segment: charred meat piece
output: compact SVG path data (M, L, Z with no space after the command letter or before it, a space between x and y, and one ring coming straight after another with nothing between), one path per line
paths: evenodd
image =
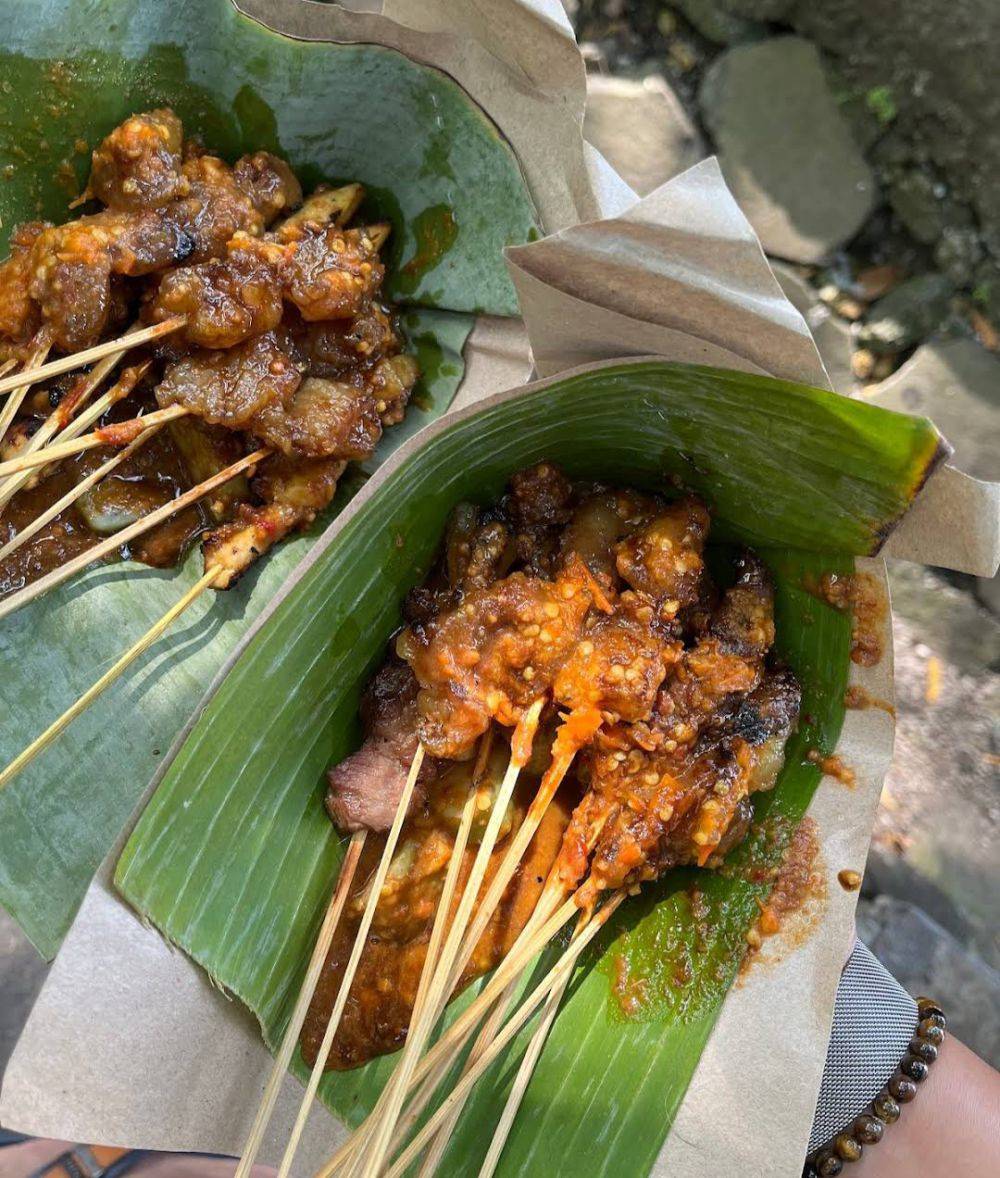
M27 341L37 330L41 323L38 305L31 297L29 290L33 266L32 254L35 243L41 234L51 226L44 222L28 222L14 228L10 240L10 258L0 265L0 336L15 343Z
M657 627L654 607L633 592L622 596L614 613L590 615L584 625L580 641L560 668L553 685L554 699L570 708L594 707L614 720L632 722L649 719L668 668L681 656L682 646Z
M169 365L155 393L160 406L180 405L202 417L205 421L232 429L248 429L259 413L271 404L282 405L291 400L301 381L301 375L273 332L269 332L250 339L236 347L224 350L199 350Z
M241 503L237 511L235 519L207 533L202 543L205 571L217 570L214 586L220 589L229 588L242 573L272 546L294 530L308 527L333 498L340 477L346 465L342 460L291 458L278 456L268 459L251 485L259 504Z
M299 207L303 198L302 188L287 162L266 151L260 151L240 158L233 167L234 182L247 196L263 220L265 226L269 226L277 217Z
M287 455L300 455L316 458L334 457L355 460L370 457L382 434L382 426L374 401L364 388L351 383L307 377L287 403L272 399L258 410L246 427L265 444Z
M286 296L298 309L306 321L352 318L375 296L384 278L384 268L378 258L379 247L387 234L388 226L377 226L347 230L331 227L318 234L306 235L296 243L286 271Z
M542 462L515 473L510 480L510 510L515 523L521 526L565 524L570 518L573 490L572 485L561 469L551 463Z
M392 823L417 746L417 683L409 667L399 662L390 662L383 667L371 682L363 698L361 712L366 738L362 748L328 771L327 809L337 828L348 833L360 829L387 830ZM414 791L410 812L423 806L425 784L435 776L434 762L427 762Z
M422 689L418 697L420 739L429 753L452 760L470 756L475 741L486 731L493 716L506 725L514 725L525 708L549 687L563 662L577 643L585 616L593 605L596 585L579 560L560 572L553 582L516 572L495 583L467 593L461 605L442 614L425 625L416 624L401 633L396 650L410 664Z
M708 635L686 651L662 690L657 705L657 720L669 739L688 745L696 739L703 725L728 698L753 690L761 680L764 658L774 640L773 588L766 570L757 557L745 551L737 561L737 582L725 592L710 622Z
M668 617L674 617L680 609L697 600L698 587L703 568L702 554L709 527L709 514L703 503L694 496L688 496L667 508L619 543L616 549L616 570L630 586L656 602Z
M130 117L112 131L93 152L88 193L112 209L131 211L161 207L188 193L189 182L181 170L182 123L170 109L158 109Z
M187 317L183 333L189 343L204 348L231 348L252 336L273 330L281 323L284 306L281 293L281 276L284 254L279 246L238 232L226 246L226 258L175 269L164 275L146 307L146 318L155 324L179 315Z
M197 263L223 257L228 243L238 231L257 237L264 232L265 218L248 195L237 183L232 170L222 159L206 154L189 155L182 165L182 171L189 185L188 195L172 204L164 213L193 244L189 261Z
M292 335L310 375L327 378L335 378L358 366L398 352L401 343L395 325L387 309L377 303L369 303L353 318L308 323L302 320L290 324Z
M106 327L112 308L111 275L134 277L148 274L184 259L190 251L190 240L156 212L130 213L108 211L46 229L35 239L31 254L31 281L28 289L50 329L57 347L68 353L95 344Z

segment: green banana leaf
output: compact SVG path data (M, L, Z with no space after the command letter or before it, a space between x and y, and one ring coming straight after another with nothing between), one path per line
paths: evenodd
M548 457L562 463L572 474L662 489L677 475L713 502L718 536L756 544L776 577L778 646L803 682L803 725L791 743L778 786L762 806L759 829L722 876L698 876L708 910L708 932L696 930L687 893L694 873L674 873L626 905L578 971L536 1070L500 1168L505 1175L559 1172L567 1156L586 1157L588 1174L645 1175L671 1124L745 947L744 936L765 888L745 865L776 862L818 783L819 771L804 757L807 748L833 749L842 721L850 639L850 619L819 602L803 588L804 576L851 569L854 555L872 553L947 449L931 425L820 391L764 378L650 360L609 364L510 393L437 423L382 471L244 650L175 757L136 826L117 865L116 886L132 906L252 1009L271 1048L281 1040L343 850L322 807L322 770L356 746L358 696L400 620L401 599L428 570L450 509L461 499L490 500L518 466ZM476 1173L531 1024L475 1092L447 1156L445 1173ZM365 1116L394 1062L384 1058L353 1072L329 1074L320 1089L327 1106L353 1125ZM652 994L640 1017L625 1019L612 995L611 973L621 952L635 969L649 969Z
M403 324L425 372L405 423L387 434L374 463L346 479L339 506L397 443L448 408L463 375L462 350L476 311L514 315L517 303L502 260L503 247L535 236L535 216L516 158L491 124L453 81L384 47L295 41L264 29L221 0L5 0L0 55L0 257L12 225L38 216L61 220L85 181L91 145L131 111L171 104L208 147L230 158L264 147L288 158L308 189L320 181L361 180L369 192L367 216L392 219L390 289L407 308ZM113 843L152 771L217 669L322 529L323 519L311 533L284 545L233 591L199 601L179 627L0 795L0 899L45 957L54 955L97 866ZM0 625L0 763L6 763L70 704L195 581L199 559L194 556L182 570L159 574L132 564L95 569L18 613Z

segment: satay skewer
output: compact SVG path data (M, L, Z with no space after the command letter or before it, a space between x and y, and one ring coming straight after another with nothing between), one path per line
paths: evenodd
M512 795L521 771L530 757L531 748L545 699L539 696L529 707L519 721L511 740L511 755L458 907L429 983L425 1001L414 1013L402 1056L389 1082L390 1087L383 1114L374 1131L361 1178L372 1178L379 1173L415 1067L430 1033L454 986L452 980L458 955Z
M122 546L182 510L190 506L237 475L254 466L270 455L270 449L262 448L238 460L169 502L92 547L0 602L0 620L16 610ZM145 420L152 424L152 414Z
M507 1014L521 978L517 977L511 981L482 1027L463 1067L463 1074L474 1066L497 1034ZM558 856L535 906L519 937L530 936L536 927L550 915L569 892L560 875L561 863ZM433 1174L450 1141L453 1132L464 1106L464 1101L457 1101L428 1150L418 1176L420 1178ZM536 1061L560 1003L556 997L552 1009L552 1015L546 1019L549 1009L548 1003L542 1020L547 1026L535 1048L535 1038L529 1046L529 1054L534 1048ZM588 856L595 844L608 818L606 813L589 833L586 846ZM525 1089L534 1065L531 1063L524 1084ZM432 1081L432 1088L436 1088L444 1074ZM516 1113L516 1106L510 1120Z
M126 421L113 424L63 442L58 442L34 452L21 455L0 464L0 477L36 468L88 450L103 446L125 446L149 426L162 424L191 414L192 410L180 405L173 405Z
M206 573L131 647L68 709L0 773L0 791L16 776L107 688L118 679L128 666L145 652L202 593L212 586L219 574L219 570L213 569Z
M183 316L175 316L167 320L141 329L131 328L123 335L88 348L47 362L29 370L27 366L19 372L0 379L0 395L74 370L114 354L122 354L131 349L161 338L174 332L185 326L187 319Z
M410 1081L410 1090L416 1090L414 1098L404 1111L391 1144L390 1153L394 1152L421 1114L456 1056L475 1030L480 1020L494 1005L512 981L516 980L539 950L553 937L578 910L575 900L570 896L534 930L523 930L475 1000L464 1010L416 1065ZM331 1175L350 1162L371 1131L377 1114L377 1108L341 1147L321 1171L324 1176Z
M67 442L79 436L111 407L131 393L151 364L148 360L124 370L117 382L76 419L60 413L61 406L44 422L35 435L31 437L19 456L35 453L49 454L45 448L48 441L54 434L59 433L61 442ZM35 480L44 477L44 468L35 466L11 475L0 483L0 512L18 491ZM99 370L96 366L86 379L88 387ZM100 383L102 376L93 382L93 387ZM155 431L159 427L154 425L149 428Z
M0 562L13 554L47 524L95 485L102 480L124 462L163 427L154 425L143 432L124 449L118 452L94 471L72 487L60 498L18 532L5 544L0 549ZM0 491L0 502L2 502L2 491Z
M414 754L378 866L370 884L368 896L334 1004L325 1030L322 1042L298 1111L297 1117L279 1167L278 1178L287 1178L321 1079L332 1043L338 1029L384 884L409 807L413 792L424 759L424 749L421 743Z
M33 351L20 372L0 380L0 389L11 381L20 382L11 387L15 390L0 412L0 441L3 438L28 392L31 385L43 379L42 372L45 366L44 362L51 346L49 338L44 333L40 332Z
M465 1097L475 1084L561 977L569 972L579 956L628 894L622 889L612 895L596 913L587 926L513 1015L474 1069L466 1074L415 1138L387 1172L387 1178L394 1178L408 1168L437 1132L456 1101ZM451 1059L485 1010L489 1008L509 982L538 952L578 909L574 900L570 897L520 950L513 949L476 1000L466 1009L424 1057L414 1073L414 1083L421 1081L445 1059ZM331 1178L343 1162L343 1149L315 1173L314 1178Z
M324 964L346 903L368 832L363 829L353 834L341 864L336 883L290 1020L275 1060L256 1115L235 1173L235 1178L249 1178L292 1057Z
M563 740L558 737L553 747L553 759L525 816L495 872L475 913L452 967L452 972L445 987L439 989L438 1006L432 1017L436 1023L487 925L571 763L577 748L594 729L600 718L596 712L593 719L586 717L583 727L562 726ZM514 954L542 921L548 920L565 891L546 886L533 914L508 954ZM420 1115L450 1064L445 1060L441 1073L425 1082L418 1091L402 1116L401 1128L404 1135ZM332 1159L339 1165L351 1159L365 1139L361 1135L372 1130L367 1120Z

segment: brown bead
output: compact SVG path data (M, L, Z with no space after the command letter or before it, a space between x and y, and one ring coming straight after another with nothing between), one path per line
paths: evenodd
M887 1124L893 1124L898 1120L901 1112L899 1105L887 1089L883 1088L876 1097L873 1104L876 1114Z
M921 1018L925 1018L932 1014L939 1015L943 1020L945 1016L942 1008L932 999L925 997L917 997L917 1003L918 1011Z
M938 1048L933 1044L917 1037L910 1041L908 1049L911 1054L929 1064L936 1061L938 1054Z
M853 1133L859 1142L866 1144L874 1144L881 1141L886 1125L879 1117L868 1114L863 1114L855 1119L853 1126Z
M835 1138L833 1145L836 1152L844 1161L853 1162L860 1160L863 1152L863 1145L848 1133L842 1133Z
M921 1038L937 1046L943 1042L944 1036L944 1029L936 1024L932 1023L928 1020L923 1020L918 1024L916 1033Z
M896 1073L887 1084L891 1094L900 1104L910 1103L915 1097L917 1092L917 1085L910 1077Z
M925 1024L936 1026L942 1030L946 1030L946 1020L944 1015L940 1010L919 1011L920 1023L921 1026Z
M929 1065L924 1061L911 1055L907 1055L900 1064L900 1069L903 1074L918 1083L922 1083L926 1078L929 1073Z
M837 1154L830 1150L823 1150L816 1156L815 1165L817 1171L821 1178L835 1178L843 1171L843 1162Z

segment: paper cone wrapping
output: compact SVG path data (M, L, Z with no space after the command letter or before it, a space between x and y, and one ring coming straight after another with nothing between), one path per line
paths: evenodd
M445 0L388 0L382 12L346 11L300 0L240 0L237 7L276 30L299 38L381 42L452 75L494 120L515 148L549 237L508 252L525 322L480 318L467 347L467 371L457 402L468 413L487 396L515 396L533 368L548 377L575 365L624 356L649 355L765 373L829 387L804 320L785 299L750 228L711 160L694 167L639 202L582 138L583 68L560 4L503 2L476 6ZM212 987L205 974L140 921L113 892L110 874L127 832L101 868L59 954L6 1073L0 1111L4 1125L38 1135L165 1149L240 1153L272 1062L251 1015ZM800 1174L825 1055L836 985L852 939L856 895L841 890L835 876L845 868L863 871L875 807L892 752L893 720L885 710L848 711L837 752L858 776L854 790L825 778L809 811L819 830L827 894L824 916L807 942L775 963L755 968L728 998L654 1171L675 1178L736 1174L748 1178ZM946 468L933 477L889 545L897 555L981 573L992 572L1000 549L997 520L998 489ZM441 425L437 423L402 447L326 532L211 685L200 710L245 645L293 585L390 471ZM344 1136L343 1126L317 1105L307 1128L295 1172L309 1174ZM302 1088L288 1076L261 1157L276 1162L289 1133ZM882 662L867 670L852 665L851 680L889 703L893 697L890 623L885 612ZM888 594L884 563L859 561Z

